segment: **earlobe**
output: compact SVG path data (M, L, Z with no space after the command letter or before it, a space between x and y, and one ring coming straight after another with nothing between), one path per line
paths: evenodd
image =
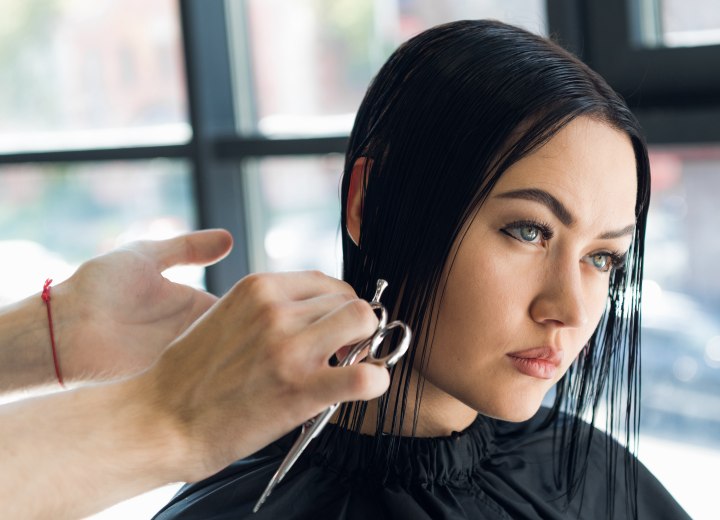
M348 192L346 212L346 231L353 242L359 246L360 232L360 228L362 219L363 197L363 182L367 177L367 172L371 165L371 161L365 157L359 157L354 164L351 173L351 177Z

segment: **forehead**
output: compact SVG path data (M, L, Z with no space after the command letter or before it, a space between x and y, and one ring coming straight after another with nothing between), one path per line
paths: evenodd
M498 181L492 193L531 188L539 188L549 192L576 214L581 222L623 226L634 221L637 181L636 164L634 152L630 139L626 134L602 122L586 117L579 117L570 122L545 144L509 168Z

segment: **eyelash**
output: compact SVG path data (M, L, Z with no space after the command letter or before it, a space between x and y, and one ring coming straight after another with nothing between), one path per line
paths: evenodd
M518 230L525 227L533 228L540 232L543 240L549 240L554 236L554 232L550 224L537 220L519 220L510 223L503 227L500 231L513 238L517 239L523 242L527 242L527 241L519 239L515 236L511 234L508 230Z
M524 227L536 229L544 241L548 241L554 236L554 232L550 224L536 220L520 220L512 222L500 229L501 232L510 237L523 243L533 243L518 237L511 233L510 230L518 230ZM627 258L627 253L621 253L616 250L608 250L592 253L587 257L600 256L598 255L606 256L609 260L609 265L606 269L602 268L595 268L600 272L606 272L622 270L626 264Z

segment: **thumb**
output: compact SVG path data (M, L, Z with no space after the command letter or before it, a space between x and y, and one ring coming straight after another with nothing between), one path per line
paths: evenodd
M157 241L140 242L143 252L153 257L160 271L176 265L209 265L217 262L229 254L233 242L231 234L223 229L212 229L193 232L169 239Z

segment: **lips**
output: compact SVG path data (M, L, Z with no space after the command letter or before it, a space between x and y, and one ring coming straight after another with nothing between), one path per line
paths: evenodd
M552 379L558 370L563 358L563 351L549 346L543 346L506 354L515 368L520 372L529 376L541 379Z

